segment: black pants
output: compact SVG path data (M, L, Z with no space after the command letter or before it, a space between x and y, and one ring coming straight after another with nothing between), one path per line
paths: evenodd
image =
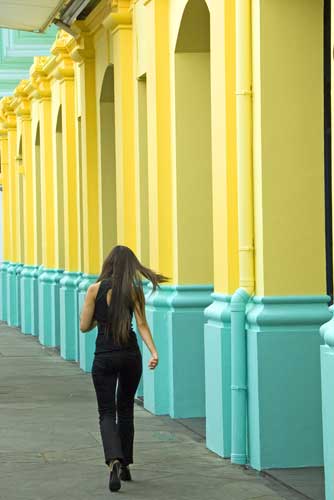
M117 458L125 465L133 463L134 419L134 398L142 373L142 357L140 351L124 351L96 354L94 358L92 369L92 376L97 398L100 428L103 445L106 464Z

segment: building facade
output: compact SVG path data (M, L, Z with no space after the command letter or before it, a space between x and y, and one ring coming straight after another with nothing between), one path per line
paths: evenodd
M207 448L237 464L249 463L255 469L319 466L325 461L327 500L332 499L334 454L330 443L334 401L330 384L334 369L330 298L327 294L324 169L324 87L323 83L324 27L324 1L283 0L102 0L87 17L72 25L79 37L59 32L49 56L35 57L28 79L20 81L13 94L0 101L1 173L4 211L3 224L4 254L0 275L1 319L21 328L23 334L38 336L42 345L59 346L61 357L79 362L82 369L90 372L96 332L80 334L77 321L87 286L95 281L104 257L116 243L130 246L144 263L170 277L170 282L153 295L147 290L147 316L162 360L157 371L145 370L149 354L143 348L144 368L141 390L145 407L154 414L167 414L174 418L206 417Z

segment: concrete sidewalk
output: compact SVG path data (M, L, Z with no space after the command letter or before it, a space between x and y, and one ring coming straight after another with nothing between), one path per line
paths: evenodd
M293 492L273 480L236 466L208 451L202 438L179 423L167 417L155 417L138 405L135 409L135 463L132 467L133 482L123 484L120 493L110 493L107 487L109 473L104 463L99 431L95 394L90 374L84 374L76 364L61 359L56 350L42 347L36 338L24 335L2 323L0 331L0 500L103 500L119 494L121 499L156 500L300 500L306 497Z

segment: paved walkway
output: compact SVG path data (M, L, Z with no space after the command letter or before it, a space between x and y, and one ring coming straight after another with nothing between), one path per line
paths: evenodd
M202 438L179 423L166 417L155 417L137 405L135 411L136 432L135 445L135 463L132 467L133 482L124 484L120 493L111 494L107 488L108 470L104 464L99 433L95 395L90 375L82 372L76 363L68 362L61 359L55 350L42 347L34 337L26 336L2 323L0 327L0 500L103 500L119 494L121 499L156 500L298 500L304 497L287 489L276 482L240 467L231 465L229 461L220 458L206 449Z

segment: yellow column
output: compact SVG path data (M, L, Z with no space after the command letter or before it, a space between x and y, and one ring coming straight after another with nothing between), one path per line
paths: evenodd
M3 260L8 262L11 258L10 245L10 194L8 163L8 133L5 127L5 119L2 113L2 103L0 100L0 144L1 166L2 201L2 216L3 230L2 234L3 250Z
M9 183L9 199L10 227L10 260L15 263L18 262L18 246L19 242L17 238L17 224L18 220L17 199L16 200L17 192L17 183L16 160L16 141L17 137L16 130L16 116L12 107L12 98L7 98L5 112L6 120L6 125L8 132L8 161Z
M65 252L65 270L76 272L80 271L79 267L79 240L78 235L79 211L78 202L76 194L78 178L76 164L76 150L75 115L75 92L74 71L73 62L71 58L67 47L70 37L63 35L57 39L52 48L52 52L56 57L56 62L55 77L59 80L60 90L60 97L62 110L63 158L64 203L64 230Z
M55 198L53 171L52 144L52 122L50 82L48 78L47 71L45 67L48 61L46 57L35 57L34 64L31 70L31 77L33 81L35 89L34 97L38 100L39 110L40 140L41 186L42 198L41 202L42 210L42 228L43 242L42 263L48 269L56 268L56 263L55 248L56 244L55 239Z
M21 225L23 234L20 236L24 238L24 264L29 265L34 265L34 246L32 243L32 236L34 233L34 222L35 218L34 213L33 186L32 153L32 140L31 117L31 106L25 89L27 81L23 80L15 91L16 100L17 102L16 111L21 123L22 157L22 171L21 175L24 175L24 219Z
M78 62L79 68L79 77L81 121L81 153L82 169L82 201L83 233L81 237L83 241L83 271L88 274L98 274L101 265L100 258L101 252L98 251L97 244L100 240L99 201L98 176L97 120L96 99L95 66L95 58L92 35L88 33L82 32L80 37L73 45L71 52L71 57ZM76 22L77 26L80 26L80 22Z
M133 73L132 15L128 10L129 6L127 1L123 1L124 6L119 6L119 12L111 13L103 22L104 26L111 31L113 39L113 50L115 93L115 119L116 161L117 217L117 236L119 244L124 244L136 251L136 220L135 213L136 207L135 184L135 157L134 134L134 96Z
M214 261L214 280L215 292L233 294L239 283L238 242L237 176L236 157L236 111L235 88L236 61L235 46L235 0L220 2L222 3L216 6L211 16L211 95L212 105L211 109L212 129L212 174L213 196L213 239ZM222 48L221 43L222 32L224 43Z
M149 199L150 265L168 276L173 277L173 242L172 219L173 214L172 197L171 151L170 76L169 49L169 13L167 0L146 0L144 3L146 7L147 19L147 96L148 158Z

